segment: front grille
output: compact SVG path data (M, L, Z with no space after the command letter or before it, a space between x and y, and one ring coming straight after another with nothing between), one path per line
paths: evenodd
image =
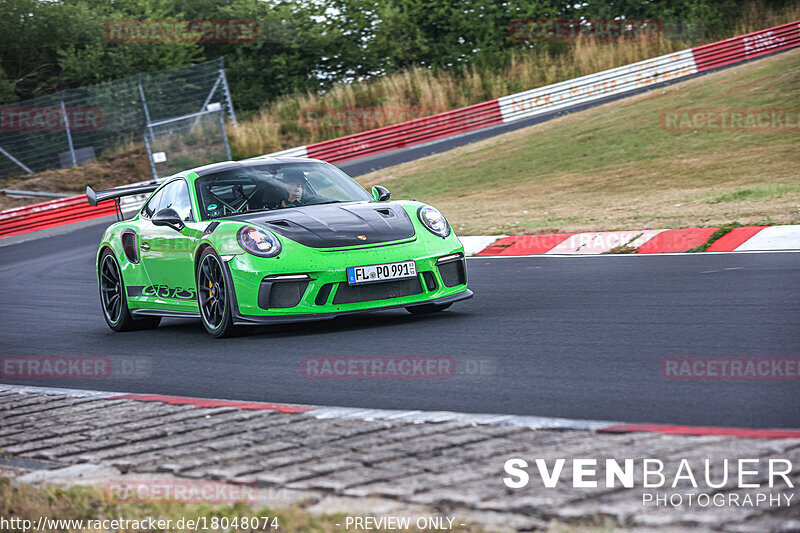
M331 291L333 287L333 283L327 283L322 286L317 295L315 299L315 304L319 306L324 305L327 301Z
M436 283L435 278L433 272L428 271L421 272L426 285L427 290L430 292L434 291L436 288Z
M466 282L466 275L464 261L463 259L449 262L439 265L438 267L442 280L446 287L453 287L467 283Z
M423 293L419 278L405 280L384 282L353 286L340 282L332 303L336 305L404 297Z
M259 307L266 309L283 308L290 308L299 304L304 294L309 283L308 279L301 281L262 281L259 291L258 300Z

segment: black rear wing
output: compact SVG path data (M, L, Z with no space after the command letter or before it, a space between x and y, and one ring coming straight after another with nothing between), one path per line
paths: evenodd
M86 196L88 201L91 206L97 206L98 202L113 199L115 203L115 211L117 215L117 219L121 221L124 219L119 198L126 196L145 194L153 193L160 185L156 183L150 183L150 184L116 188L96 192L89 186L86 187Z
M160 184L152 184L140 185L110 189L96 192L89 186L86 187L86 196L90 205L95 206L100 202L111 199L117 200L122 197L126 196L142 194L148 194L156 190Z

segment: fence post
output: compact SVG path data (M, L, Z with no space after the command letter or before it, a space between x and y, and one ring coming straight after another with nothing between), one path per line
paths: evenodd
M153 141L155 141L154 134L150 126L151 121L149 113L149 110L147 105L142 83L142 73L138 74L137 82L146 122L146 127L150 129L151 136ZM146 136L147 131L146 129L145 134Z
M150 143L149 143L147 134L147 130L146 128L143 137L145 145L148 160L151 171L153 178L152 182L156 182L158 177L155 166L154 165Z
M226 154L227 160L231 160L231 153L228 141L224 124L224 114L221 110L219 113L219 122L224 143Z
M234 110L227 80L224 69L224 56L220 58L220 76L222 80L223 88L231 121L234 126L237 126L237 122Z
M7 152L1 147L0 148L0 153L4 155L13 162L24 170L29 174L33 173L30 168L29 168L20 161Z
M222 76L218 76L215 82L207 96L200 110L201 113L207 110L207 107L211 100L217 88L223 80ZM190 132L193 132L198 125L200 121L200 115L194 121L190 129Z
M200 110L201 112L207 110L207 107L211 100L217 88L222 81L224 76L218 76L215 82L207 96Z
M65 108L64 101L63 102L63 95L60 102L62 116L64 123L72 162L72 166L77 166L77 162L70 130L69 126L69 122Z

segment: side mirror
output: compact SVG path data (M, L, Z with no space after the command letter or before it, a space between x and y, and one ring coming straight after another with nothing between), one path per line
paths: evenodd
M186 226L176 211L170 208L166 208L160 210L154 214L151 220L154 225L159 226L168 226L176 231L180 231Z
M388 201L390 198L390 194L389 190L384 187L380 186L373 186L371 191L374 199L379 202Z

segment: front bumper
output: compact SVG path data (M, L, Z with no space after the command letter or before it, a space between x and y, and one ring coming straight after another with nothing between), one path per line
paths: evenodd
M226 263L226 269L234 290L233 318L236 324L268 324L332 318L346 314L427 304L443 305L472 297L472 292L467 287L466 263L461 245L455 238L421 242L414 240L388 245L338 250L284 250L278 258L260 258L247 254L238 255ZM383 282L370 285L348 286L346 271L348 267L394 262L414 259L417 269L417 278L398 282Z
M238 313L234 313L234 323L237 325L259 325L289 323L331 319L344 315L409 307L414 306L407 304L390 304L388 305L374 306L366 309L310 314L286 315L270 315L264 316L242 315ZM472 298L473 294L471 290L467 289L460 293L419 303L414 305L423 305L427 304L444 305Z

